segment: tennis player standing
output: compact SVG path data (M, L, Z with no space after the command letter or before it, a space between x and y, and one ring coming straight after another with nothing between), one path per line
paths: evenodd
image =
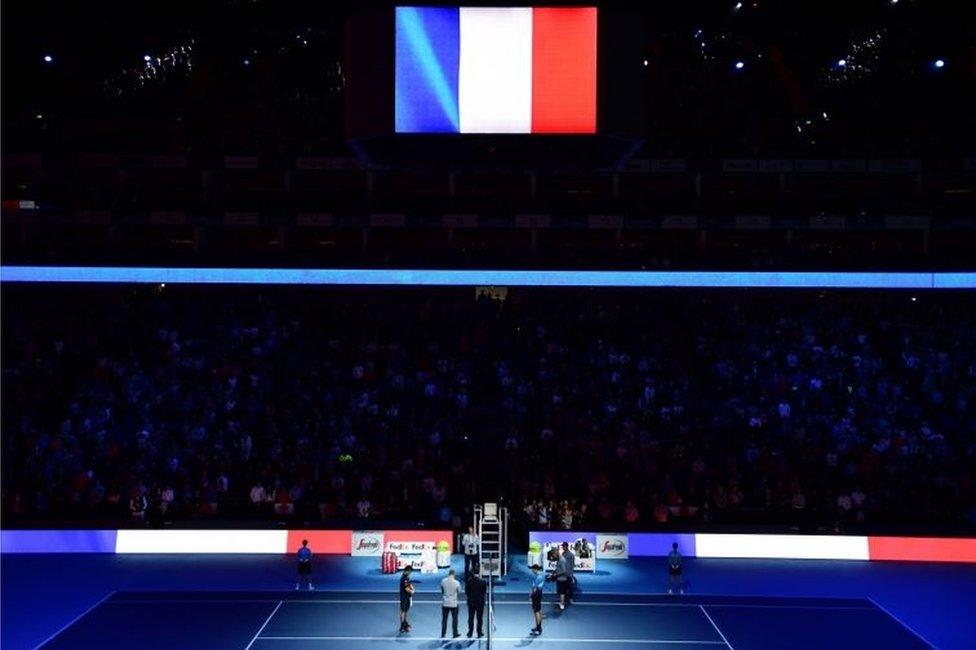
M676 542L672 544L672 549L668 556L668 561L669 583L668 593L673 595L675 583L678 584L680 594L684 594L684 584L682 572L682 557L678 549L678 545Z
M302 582L306 582L310 591L315 589L312 583L312 560L313 554L311 550L308 546L308 540L302 540L302 545L297 552L296 555L298 561L297 570L298 579L295 586L295 590L299 590Z

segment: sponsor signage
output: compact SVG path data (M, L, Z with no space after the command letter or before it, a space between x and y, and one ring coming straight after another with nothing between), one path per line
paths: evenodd
M596 559L627 559L629 556L629 539L627 534L602 534L597 534L596 555Z
M755 172L757 168L757 164L756 160L748 159L725 159L723 162L723 172Z
M650 169L652 172L679 173L686 171L686 160L682 159L652 159L650 162Z
M574 570L580 572L595 572L595 547L592 541L582 537L578 537L574 540L568 542L574 554ZM546 542L543 548L544 569L549 572L555 571L561 548L561 542Z
M573 550L575 556L574 567L576 571L594 571L596 556L596 533L586 532L569 532L543 531L530 533L530 542L538 542L542 545L544 566L545 571L555 571L558 549L563 542L567 542Z
M420 553L428 549L436 549L436 543L429 541L391 541L386 543L386 550L398 553Z
M549 543L573 542L582 537L592 540L594 547L594 559L627 559L631 557L665 557L671 550L672 544L677 543L680 552L687 557L696 557L696 534L656 533L617 533L532 531L530 535L530 542L537 541L547 550ZM579 556L577 552L577 565L579 565Z
M413 569L426 573L432 566L436 569L435 563L436 555L436 542L430 541L388 541L385 547L387 551L395 553L397 557L397 571L403 570L407 565L411 565Z
M381 556L384 548L384 531L353 531L352 535L351 554L354 556Z

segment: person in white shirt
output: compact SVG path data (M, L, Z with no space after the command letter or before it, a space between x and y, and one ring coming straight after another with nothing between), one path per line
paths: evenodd
M452 622L453 638L458 638L460 635L458 628L458 597L461 589L460 584L456 578L454 569L450 569L447 576L441 581L442 607L441 638L445 637L446 633L448 615L450 614L452 618Z
M464 568L465 576L475 573L481 574L478 565L478 556L480 548L480 538L475 532L473 526L469 526L467 533L462 536L462 547L464 555Z

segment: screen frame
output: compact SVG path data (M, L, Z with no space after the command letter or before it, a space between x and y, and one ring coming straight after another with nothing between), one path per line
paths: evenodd
M561 3L557 5L464 5L435 4L411 5L397 4L390 7L391 21L391 49L393 56L391 70L392 110L389 119L389 134L395 137L414 141L421 139L447 140L460 138L482 140L488 145L494 139L526 139L569 140L583 138L592 138L606 133L604 121L605 113L605 93L606 85L604 45L607 41L605 33L606 26L604 20L606 9L590 2L581 3ZM426 131L397 131L396 126L396 114L395 110L396 94L396 10L402 7L473 8L593 8L596 12L596 61L595 96L595 127L593 132L568 131L564 132L448 132Z

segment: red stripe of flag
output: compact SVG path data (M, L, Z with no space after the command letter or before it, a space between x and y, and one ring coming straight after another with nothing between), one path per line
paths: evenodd
M532 133L596 133L597 9L593 7L581 8L533 8L532 91Z

